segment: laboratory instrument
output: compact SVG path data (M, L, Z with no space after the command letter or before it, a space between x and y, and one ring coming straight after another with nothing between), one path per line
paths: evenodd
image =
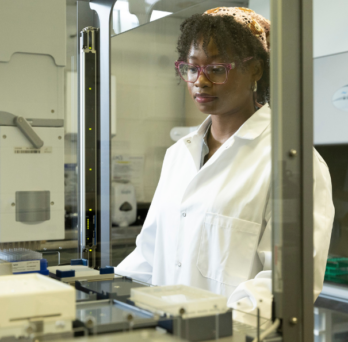
M31 336L31 334L46 335L59 333L60 334L65 333L71 337L72 325L76 315L75 304L75 291L73 287L39 274L23 274L21 275L9 275L0 277L0 300L2 309L0 313L0 339L5 337L10 338L18 338L22 336Z
M64 238L64 92L64 71L66 64L65 10L67 5L61 1L54 1L47 3L37 0L30 1L30 9L26 0L1 1L0 31L8 33L1 38L0 67L0 178L0 243L5 243L60 239ZM18 12L27 13L18 17ZM25 34L19 28L25 28Z

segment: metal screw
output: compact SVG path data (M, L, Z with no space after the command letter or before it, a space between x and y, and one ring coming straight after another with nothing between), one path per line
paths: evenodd
M51 111L51 113L54 113L55 112L53 108Z
M63 329L65 326L65 322L63 321L57 321L56 323L56 327L59 329Z
M5 135L3 135L3 139L6 139L8 137Z
M296 325L298 321L299 320L295 317L294 317L290 319L290 324L292 325Z
M130 322L132 322L134 318L132 314L128 314L127 316L127 320Z
M14 207L15 205L14 201L12 204L11 202L11 206Z
M179 311L180 316L181 315L185 314L185 312L186 312L184 308L181 308Z
M63 138L60 136L58 136L58 139L61 140Z
M26 330L26 331L28 334L32 334L34 331L32 327L30 325Z
M54 205L54 202L52 200L51 205Z
M295 157L297 155L297 151L295 149L291 149L289 152L289 156L291 157Z
M92 319L88 319L86 322L86 325L88 328L92 328L94 324L94 323Z

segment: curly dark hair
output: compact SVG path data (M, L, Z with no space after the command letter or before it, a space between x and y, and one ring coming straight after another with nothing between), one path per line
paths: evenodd
M243 71L247 62L241 62L246 58L251 56L255 59L263 61L263 66L264 70L261 78L258 82L257 92L254 100L263 105L270 102L270 77L269 54L265 50L259 40L252 34L250 30L239 23L231 16L214 16L206 14L196 14L182 22L180 27L181 33L177 45L177 52L180 54L178 60L187 61L187 57L192 43L197 47L200 40L203 38L203 49L207 55L207 47L211 38L213 39L222 57L229 59L232 53L237 66Z

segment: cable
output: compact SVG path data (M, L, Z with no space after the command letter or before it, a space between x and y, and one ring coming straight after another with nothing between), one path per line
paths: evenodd
M260 342L271 333L276 330L279 326L280 324L280 320L278 319L276 319L272 325L263 332L260 336L260 340L259 341L257 337L252 341L255 342Z

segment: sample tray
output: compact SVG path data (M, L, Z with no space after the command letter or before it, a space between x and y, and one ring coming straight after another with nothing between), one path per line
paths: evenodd
M116 299L120 301L126 302L130 296L132 287L133 288L148 287L145 284L135 281L130 278L126 277L119 277L112 280L97 281L91 282L83 281L85 282L76 282L76 289L84 292L89 294L94 292L97 296L97 299Z
M74 290L76 291L76 300L77 304L79 302L93 301L97 300L97 295L95 293L91 293L91 294L78 290Z
M81 265L60 265L58 266L54 266L48 267L50 277L68 283L73 283L76 281L93 281L112 280L114 277L114 272L105 274L100 274L100 270L96 270L87 266ZM68 276L63 273L72 272L72 274ZM65 275L63 276L59 276L58 273L61 272Z
M109 299L107 300L101 300L90 302L77 303L76 314L76 319L83 323L90 332L95 333L115 332L138 328L154 327L157 325L157 321L154 317L154 315L150 313L135 307L116 300Z

